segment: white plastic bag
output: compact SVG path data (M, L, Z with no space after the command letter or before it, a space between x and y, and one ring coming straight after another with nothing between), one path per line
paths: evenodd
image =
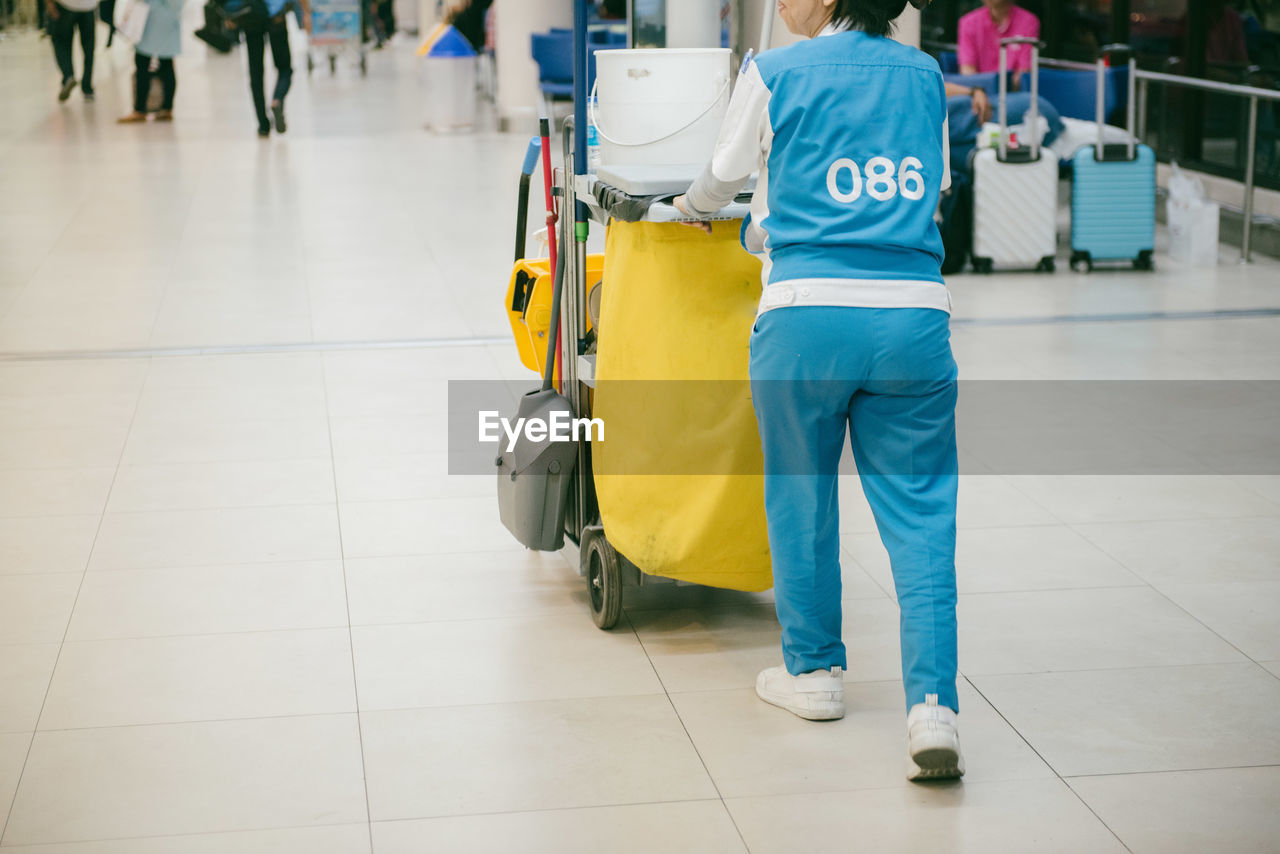
M117 31L126 39L135 45L142 40L145 30L150 9L148 4L142 0L125 0L115 7L114 18L114 25Z
M1193 266L1216 266L1218 261L1219 205L1207 201L1203 185L1199 178L1184 172L1173 162L1166 213L1169 236L1169 255L1172 260Z

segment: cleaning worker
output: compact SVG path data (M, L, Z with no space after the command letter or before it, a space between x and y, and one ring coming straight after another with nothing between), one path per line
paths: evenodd
M960 777L964 770L957 729L956 523L957 457L955 433L956 369L949 342L950 298L939 271L944 249L934 218L941 192L949 183L945 93L940 69L932 57L887 38L908 0L782 0L778 8L789 30L809 40L764 53L745 65L734 91L713 159L677 205L687 216L705 220L732 200L756 170L760 175L742 237L748 250L763 254L764 287L750 346L750 385L764 452L766 512L784 664L761 672L755 687L760 698L810 720L838 719L844 715L837 474L847 427L861 482L889 554L901 612L901 640L912 780Z

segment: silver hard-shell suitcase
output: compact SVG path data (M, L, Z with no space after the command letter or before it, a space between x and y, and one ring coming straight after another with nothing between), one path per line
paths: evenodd
M973 160L973 268L987 274L995 268L1024 269L1053 272L1057 247L1056 217L1059 165L1057 156L1040 145L1038 97L1039 42L1030 38L1010 38L1001 41L998 110L1001 130L998 147L979 150ZM1008 47L1017 44L1029 44L1032 48L1030 125L1033 129L1030 142L1013 149L1008 145L1007 96Z

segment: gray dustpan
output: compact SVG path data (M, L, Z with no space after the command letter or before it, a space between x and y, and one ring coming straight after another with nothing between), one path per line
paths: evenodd
M531 440L522 431L510 451L505 446L496 460L498 475L497 489L500 519L517 540L527 548L544 551L558 551L564 544L564 523L571 479L578 455L578 443L571 441L553 441L548 431L547 439ZM561 297L565 277L564 256L562 252L557 260L553 287L552 322L542 386L521 396L516 418L537 418L550 425L554 414L562 413L566 421L572 421L575 416L570 400L555 391L553 382L559 338Z

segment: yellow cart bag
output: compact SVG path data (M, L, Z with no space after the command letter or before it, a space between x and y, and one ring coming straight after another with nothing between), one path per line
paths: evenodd
M712 237L688 225L613 222L607 233L593 416L605 422L605 441L592 444L596 491L605 534L615 549L646 573L704 585L760 592L773 586L763 498L762 454L748 380L749 340L760 292L761 263L740 246L736 222L714 222Z

